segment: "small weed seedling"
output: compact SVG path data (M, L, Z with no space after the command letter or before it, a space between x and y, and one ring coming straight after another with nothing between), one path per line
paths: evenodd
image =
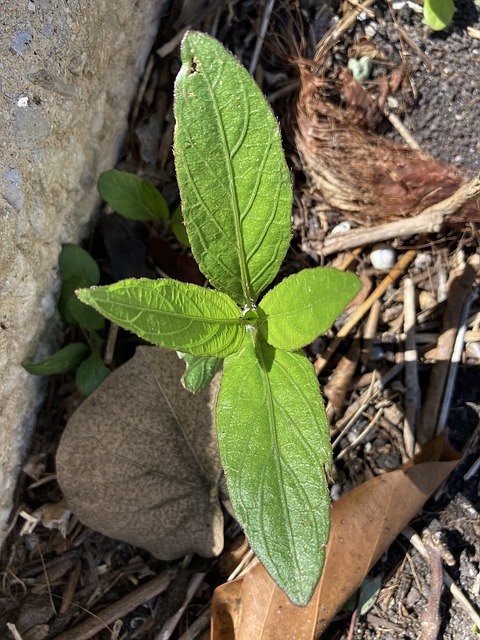
M307 269L286 279L260 297L277 274L290 244L291 184L276 120L259 89L247 72L214 38L190 31L182 42L182 66L175 83L175 161L185 223L193 254L215 290L171 280L128 279L109 286L79 290L78 297L115 322L151 342L198 357L225 358L216 414L219 448L234 511L252 546L269 573L295 604L305 605L310 599L321 574L329 531L330 499L325 473L332 461L328 425L313 367L300 350L327 329L360 288L357 276L330 268Z
M98 190L105 201L116 211L126 219L159 222L166 228L171 230L180 244L188 247L189 243L183 223L181 208L177 207L170 215L167 203L162 195L151 182L124 171L111 170L101 174L98 185Z
M105 320L97 311L79 301L75 294L75 290L81 287L97 285L100 280L100 271L96 262L89 253L76 244L65 244L62 248L59 258L59 267L62 283L58 306L60 314L65 323L73 327L79 327L85 336L85 342L73 342L62 348L51 356L39 363L23 363L23 367L30 373L36 375L47 375L62 374L76 368L76 386L82 395L87 396L96 389L111 372L104 364L101 355L102 340L97 332L104 328Z

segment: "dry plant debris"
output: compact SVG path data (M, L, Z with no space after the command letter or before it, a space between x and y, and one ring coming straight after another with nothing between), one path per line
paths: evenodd
M58 480L71 509L80 520L95 530L148 550L161 560L170 560L194 553L208 557L217 556L223 547L223 518L220 505L214 494L221 470L217 448L213 414L216 394L213 387L199 394L192 394L185 390L180 382L185 366L176 353L156 347L138 347L133 358L113 372L108 381L87 398L69 420L57 453Z
M284 271L288 274L319 262L356 271L364 283L363 292L332 331L318 339L308 351L327 395L335 458L332 480L335 526L331 542L351 559L339 564L333 552L321 589L329 588L331 599L321 596L310 610L293 611L259 566L249 571L253 554L243 546L230 550L242 534L227 515L224 551L216 561L187 556L177 562L159 560L142 549L118 540L120 528L112 521L113 503L90 507L97 527L109 515L112 539L93 531L70 514L56 480L53 458L62 427L80 403L69 379L53 381L42 424L22 475L8 545L1 551L0 636L17 640L135 640L208 638L211 612L213 639L244 637L288 638L288 628L313 639L326 624L318 619L331 617L366 574L380 584L369 607L340 611L322 635L328 640L380 640L440 637L450 640L474 640L480 604L480 526L478 486L480 451L480 326L478 240L478 166L452 167L421 149L431 133L413 129L409 115L422 79L436 74L447 48L464 47L468 27L472 44L480 26L478 16L463 19L467 4L460 0L453 30L445 39L431 38L407 3L345 2L337 22L332 1L315 7L302 3L186 2L166 21L149 61L132 111L130 137L119 167L152 179L174 208L178 201L171 154L172 132L171 86L178 66L176 47L187 26L205 30L222 40L254 73L275 107L290 143L290 162L295 171L294 241ZM138 275L117 270L138 269L193 281L196 276L186 251L148 225L113 230L113 216L107 214L101 228L114 278ZM456 449L464 452L460 461L410 463L418 444L445 426ZM424 561L418 535L409 533L414 549L395 536L413 516L413 530L441 540L444 588L440 595L438 555ZM188 516L211 514L218 518L219 500L209 492L218 464L198 477L207 512L196 503ZM100 449L93 453L71 446L72 459L79 464L78 482L67 480L72 494L81 488L91 460L101 465ZM375 269L370 259L371 243L382 241L397 255L393 269ZM348 58L367 56L373 59L373 73L368 81L354 80L347 68ZM136 381L146 390L148 371L140 367L117 394L130 397ZM394 115L414 136L402 142L385 133ZM69 423L77 439L93 427L77 414ZM141 543L152 550L161 538L154 524ZM178 529L178 543L190 542L191 529ZM58 469L63 476L70 463L66 448ZM455 467L440 493L434 489L451 467ZM331 232L337 224L357 227L340 235ZM474 112L479 100L477 88L466 108ZM105 421L125 420L123 415L101 417L100 432ZM108 357L115 363L118 357L111 340ZM431 94L417 98L438 106ZM219 547L218 536L203 551ZM185 458L183 472L194 478ZM428 436L421 435L428 417ZM420 475L412 488L411 473Z

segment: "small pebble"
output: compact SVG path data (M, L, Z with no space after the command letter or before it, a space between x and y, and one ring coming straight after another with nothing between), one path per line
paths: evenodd
M376 244L373 248L370 254L370 260L374 268L381 271L386 271L391 269L395 265L396 259L396 253L393 248L386 244Z
M351 224L350 222L345 220L341 222L334 227L330 233L330 235L334 235L344 233L350 230L351 228Z

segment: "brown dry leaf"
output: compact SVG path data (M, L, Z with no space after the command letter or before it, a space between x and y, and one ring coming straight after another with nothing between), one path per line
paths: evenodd
M242 578L217 588L212 601L212 640L246 640L252 638L263 640L276 640L280 628L282 640L309 640L319 637L339 609L356 591L372 566L457 464L458 456L446 447L438 462L438 451L435 447L428 452L429 460L373 478L348 493L333 505L331 531L322 578L309 604L304 608L294 606L261 566L257 565ZM218 625L218 608L221 612L222 626Z
M207 557L219 554L223 546L223 515L214 491L221 468L217 449L213 410L215 393L211 388L198 395L191 394L182 387L180 380L185 366L174 352L155 347L138 347L134 357L118 369L82 404L69 421L61 441L57 457L58 479L71 509L82 522L106 535L145 548L160 559L169 560L194 552Z

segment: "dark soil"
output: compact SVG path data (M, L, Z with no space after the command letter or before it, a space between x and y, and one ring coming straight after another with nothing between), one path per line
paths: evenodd
M0 638L12 637L5 623L14 623L24 640L50 640L109 605L173 564L154 560L148 553L90 531L60 507L60 519L48 510L63 497L54 477L54 455L64 425L80 401L72 376L51 380L49 398L40 417L27 466L20 477L12 530L1 556L0 611ZM470 0L456 0L455 22L447 31L433 34L421 23L421 17L406 4L396 12L397 21L432 63L431 69L404 43L409 66L409 80L395 96L398 113L424 151L472 175L480 170L480 41L467 34L467 26L480 29L479 8ZM454 562L448 569L453 579L474 606L479 608L480 506L478 475L465 479L465 474L480 456L480 357L472 351L459 371L448 422L452 444L464 453L464 457L441 491L431 499L411 525L420 535L426 529L437 535ZM430 567L401 535L370 573L370 578L381 577L372 607L355 618L350 611L341 611L324 636L329 640L384 640L421 638L420 620L430 595ZM173 171L171 86L179 65L177 51L163 58L153 53L145 88L132 110L131 132L118 167L152 179L173 207L179 201ZM129 225L115 228L103 221L92 234L89 246L104 268L104 279L150 274L153 264L172 277L194 280L199 274L171 238L159 238L149 246L149 264L145 267L145 229ZM181 607L192 572L207 572L204 581L171 638L208 637L183 635L208 606L214 587L223 581L221 562L195 558L179 567L176 580L164 596L154 597L123 617L116 637L107 629L91 637L100 640L110 638L154 640L166 619ZM283 94L273 105L285 130L290 164L295 172L297 206L307 194L306 179L291 139L293 95L299 80L278 47L289 38L287 14L295 14L296 3L276 6L256 76L268 96ZM247 0L202 13L201 18L165 19L154 52L177 34L183 24L194 22L198 29L213 31L248 67L264 7ZM382 473L401 465L403 455L394 438L379 430L355 447L338 466L344 478L338 491L349 489L373 473ZM436 293L443 269L447 276L460 245L467 255L475 252L479 231L468 223L460 230L431 236L424 244L433 266L423 281L413 267L409 273L419 278L419 292ZM337 61L345 61L350 44L367 33L394 66L400 63L400 38L385 2L376 2L373 17L364 14L336 46ZM386 345L385 334L402 330L391 311L402 303L398 284L391 287L383 299L382 318L375 342L376 358L370 358L367 369L357 371L355 381L369 369L388 370L401 354L402 347ZM445 588L442 597L440 639L463 640L478 638L470 619ZM322 257L301 252L302 242L314 226L302 228L308 216L319 226L317 212L324 203L311 201L307 217L296 207L294 238L284 271L289 273L318 262ZM323 4L301 3L304 19L316 35L305 54L313 55L313 47L336 18L337 4L326 0ZM401 435L403 382L401 377L385 390L382 400L391 403L401 416L392 431ZM38 527L22 536L23 512L40 515ZM428 386L431 364L422 353L420 364L423 394ZM377 284L384 274L373 271L364 254L358 267ZM312 359L325 348L332 336L327 333L310 351ZM471 310L469 328L479 329L478 299ZM423 330L439 333L442 312ZM381 132L402 142L399 134L383 121ZM361 422L339 447L349 444L363 427ZM327 382L333 367L322 374L321 383ZM232 524L227 541L239 532ZM132 347L125 343L123 357L127 356Z

